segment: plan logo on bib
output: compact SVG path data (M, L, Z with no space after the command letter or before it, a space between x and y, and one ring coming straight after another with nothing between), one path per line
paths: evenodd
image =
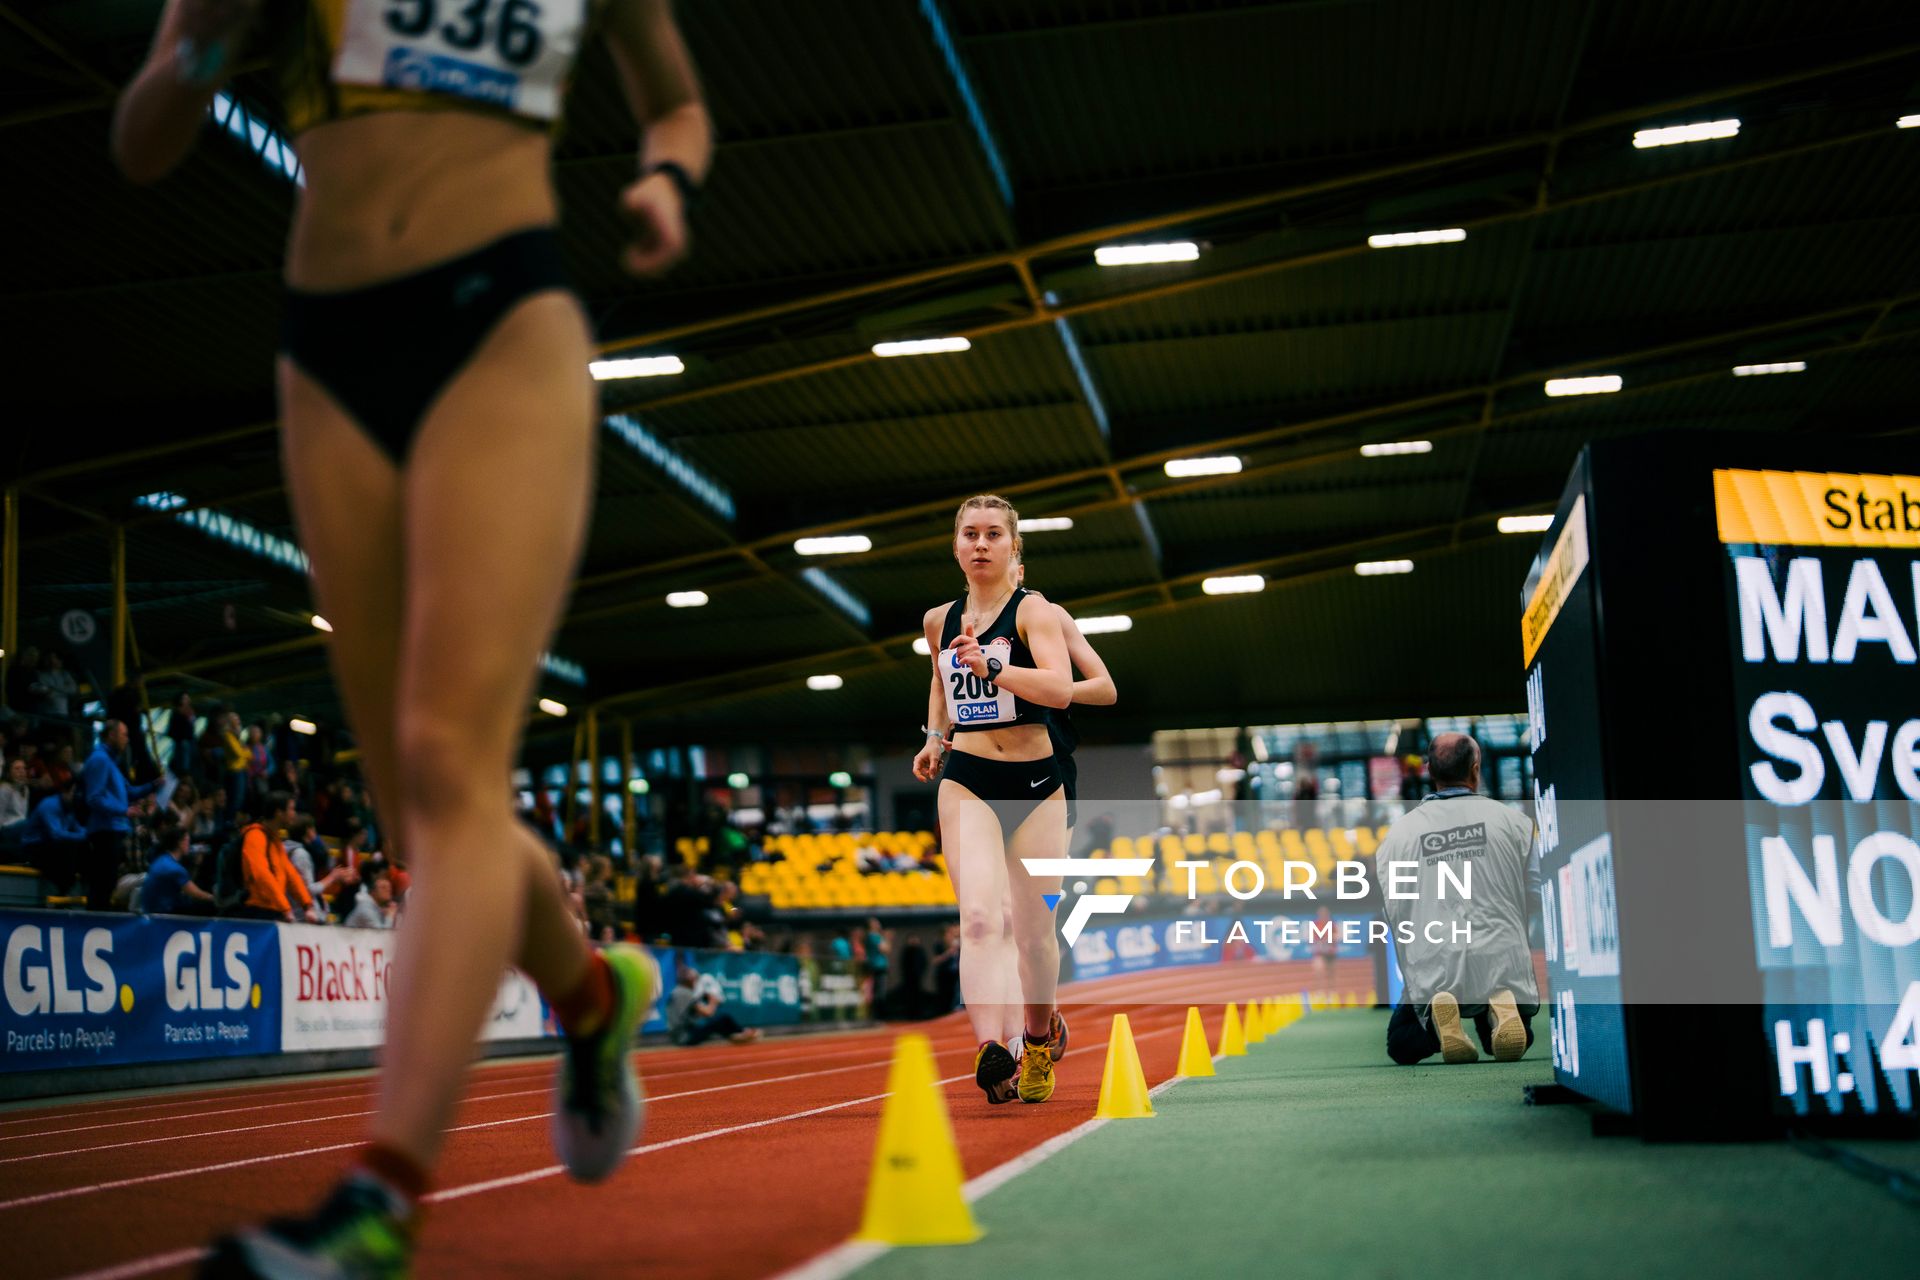
M1154 864L1153 857L1125 859L1027 858L1020 859L1030 875L1040 877L1086 875L1090 877L1126 878L1148 875ZM1124 914L1134 895L1087 893L1077 898L1062 927L1062 936L1069 947L1074 945L1092 916L1098 914ZM1044 896L1050 909L1056 906L1061 895L1051 894Z

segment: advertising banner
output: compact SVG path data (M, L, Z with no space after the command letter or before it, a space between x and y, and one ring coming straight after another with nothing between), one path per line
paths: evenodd
M722 1010L746 1027L796 1024L803 1019L800 962L794 956L755 952L724 952L671 948L654 950L669 994L678 983L680 970L689 967L699 972L698 987L718 993ZM642 1032L667 1031L665 1014L666 1000L658 1001Z
M388 931L302 925L281 925L278 967L282 997L280 1025L281 1048L290 1051L378 1047L384 1040L387 1003L395 935ZM553 1033L544 1004L530 982L516 970L507 971L482 1036L488 1040L534 1039Z
M5 1033L0 1073L270 1054L280 1051L279 996L281 974L276 926L264 923L31 911L0 913L0 1029Z

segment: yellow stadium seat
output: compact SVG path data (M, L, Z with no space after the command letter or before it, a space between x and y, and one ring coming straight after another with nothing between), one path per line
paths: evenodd
M1113 839L1111 846L1111 856L1115 858L1130 858L1134 856L1133 849L1133 842L1129 837L1119 836Z
M1184 852L1198 854L1206 851L1206 839L1202 834L1194 833L1185 836L1181 843Z
M1365 826L1355 829L1354 836L1354 842L1361 855L1370 856L1375 853L1378 847L1373 831Z

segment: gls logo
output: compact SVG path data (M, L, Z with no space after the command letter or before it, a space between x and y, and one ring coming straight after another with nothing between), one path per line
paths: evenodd
M1147 875L1155 864L1152 857L1129 859L1022 858L1022 862L1030 875L1040 877L1086 875L1090 877L1134 877ZM1062 936L1070 948L1076 943L1091 916L1098 914L1122 914L1132 902L1132 894L1106 894L1088 893L1077 898L1062 928Z
M78 967L89 983L81 990L69 985L69 948L63 927L48 928L45 939L38 925L16 926L8 935L4 956L3 990L11 1012L21 1017L39 1014L105 1014L113 1008L118 990L110 958L113 942L111 931L102 927L86 930L80 941Z
M182 929L169 936L161 954L167 1007L173 1012L235 1010L246 1008L253 999L253 985L248 959L248 939L239 931L227 935L223 959L225 984L216 982L214 941L212 932L193 933Z

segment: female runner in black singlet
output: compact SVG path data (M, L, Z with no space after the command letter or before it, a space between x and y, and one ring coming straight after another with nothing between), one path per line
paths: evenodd
M1059 959L1052 912L1061 879L1030 876L1021 859L1065 857L1065 799L1045 722L1046 708L1067 706L1073 679L1055 610L1015 585L1010 573L1019 548L1016 511L1001 497L971 497L956 513L954 554L968 580L965 596L927 611L923 623L934 667L927 712L927 739L914 763L916 777L930 781L942 771L942 744L952 737L938 794L942 841L961 916L961 990L976 1040L976 1080L991 1102L1045 1102L1054 1092L1053 1061L1046 1048L1054 1015ZM1009 1019L1023 1015L1028 1047L1017 1064L1002 1039ZM1011 900L1011 921L1002 913Z

